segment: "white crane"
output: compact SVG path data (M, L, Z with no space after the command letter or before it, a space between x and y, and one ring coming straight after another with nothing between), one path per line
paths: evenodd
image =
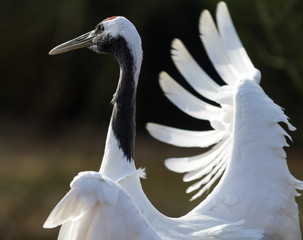
M296 240L301 239L298 208L294 198L299 195L295 189L303 190L303 183L292 176L288 169L286 161L286 154L283 147L287 146L286 137L292 139L279 124L281 122L286 124L290 130L295 130L281 108L272 101L265 93L260 86L261 74L253 65L241 43L234 27L225 3L219 2L216 14L217 29L210 13L206 10L202 12L199 26L200 36L209 57L215 69L226 85L220 86L209 77L194 60L180 40L176 38L172 44L172 58L179 71L196 92L218 105L210 104L194 96L178 84L165 71L160 74L160 86L169 100L185 113L195 118L209 121L213 129L208 131L188 131L151 123L146 126L149 132L156 138L164 142L181 147L212 147L211 149L197 156L178 158L172 158L165 161L166 168L179 173L184 173L183 182L196 181L187 189L187 193L197 191L192 199L198 198L209 189L222 176L221 180L210 194L192 212L235 220L244 220L247 227L264 229L264 239L286 240Z
M91 240L95 239L102 240L124 240L191 239L231 239L263 239L264 229L252 227L246 223L245 217L234 220L232 215L227 219L223 211L221 215L215 212L206 214L200 211L201 207L194 209L183 217L177 218L168 218L155 209L143 192L140 182L140 178L144 178L144 170L136 169L133 158L133 149L135 133L135 107L136 91L142 59L141 39L132 23L123 17L111 17L100 22L93 31L60 45L52 50L49 54L57 54L73 50L78 48L87 47L98 53L113 53L120 65L120 76L118 86L113 99L113 112L110 122L102 164L99 172L80 172L71 183L71 189L52 211L43 227L52 228L62 224L58 238L62 240ZM160 126L150 125L156 132ZM220 199L214 199L214 207ZM226 25L227 30L231 27L230 23ZM222 178L219 186L225 183ZM223 13L228 11L223 7ZM221 122L219 118L217 125ZM225 5L220 4L219 8ZM281 155L282 151L277 150ZM232 195L229 200L232 202ZM172 90L177 88L172 86ZM167 134L173 132L169 130ZM208 204L207 200L204 205Z

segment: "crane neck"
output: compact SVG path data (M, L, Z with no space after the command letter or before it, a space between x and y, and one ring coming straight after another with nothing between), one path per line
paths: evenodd
M113 178L123 175L124 173L135 170L133 162L134 156L134 146L136 131L135 117L136 111L136 91L142 59L142 49L141 52L141 59L136 56L128 45L124 38L122 38L115 42L116 49L114 51L115 56L120 66L120 75L118 85L112 101L113 106L113 110L107 137L104 155L100 171Z

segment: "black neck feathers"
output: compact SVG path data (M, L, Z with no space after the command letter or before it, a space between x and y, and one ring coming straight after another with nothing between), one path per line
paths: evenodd
M134 79L135 69L134 62L134 58L124 38L118 37L113 40L112 46L112 50L115 56L119 63L120 67L120 77L117 89L112 100L113 106L112 125L112 129L114 134L117 139L119 146L122 150L126 157L129 162L132 159L134 154L134 150L135 132L136 132L135 125L136 99L136 79Z

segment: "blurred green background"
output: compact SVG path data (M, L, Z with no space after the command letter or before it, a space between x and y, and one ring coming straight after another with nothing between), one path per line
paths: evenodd
M49 56L48 51L55 46L90 30L104 18L115 15L123 15L135 23L143 42L144 58L138 90L137 105L137 125L136 158L137 166L146 167L148 179L143 181L144 188L152 202L163 212L171 216L181 216L202 200L189 203L184 191L189 184L181 184L181 176L170 172L163 167L163 160L168 157L190 155L200 153L201 149L180 149L160 143L150 137L145 130L145 124L151 121L189 129L209 129L208 123L191 118L176 109L163 95L159 87L157 79L160 71L164 70L168 72L184 86L191 91L189 87L178 73L170 59L170 45L173 38L177 37L181 39L195 58L211 76L220 81L206 56L198 35L198 21L201 11L206 8L214 15L217 1L209 0L126 0L122 1L82 0L1 0L0 7L1 45L0 64L0 206L0 239L56 239L57 230L42 230L43 223L54 206L69 189L69 183L79 171L99 169L103 151L106 131L111 112L110 101L115 90L119 72L118 65L112 56L100 56L88 50L83 49L58 56ZM297 178L303 179L302 147L303 141L303 67L303 33L303 1L295 0L245 0L241 1L231 0L227 1L232 17L241 39L254 64L262 73L262 86L270 97L284 109L298 130L292 134L294 143L287 149L290 169ZM303 199L298 199L301 211L303 207Z

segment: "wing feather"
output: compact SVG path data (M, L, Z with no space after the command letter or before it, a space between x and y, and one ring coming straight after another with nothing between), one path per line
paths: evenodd
M217 95L217 91L220 86L207 75L204 71L192 57L186 48L183 44L179 39L174 39L172 43L172 47L171 54L173 61L180 72L186 80L198 93L207 98L214 101Z
M214 67L220 76L227 84L223 86L214 83L193 59L180 40L174 40L172 44L172 57L179 71L194 89L201 95L218 104L215 108L211 107L190 94L178 84L167 74L160 74L160 84L169 99L180 109L190 116L209 121L213 130L203 131L189 131L153 124L148 124L148 129L152 136L162 141L173 145L187 147L207 147L213 145L211 149L197 156L166 159L165 164L168 169L180 173L184 173L183 181L195 181L187 190L187 193L197 191L191 200L198 198L207 191L218 181L217 185L212 192L193 212L237 220L244 219L248 221L248 226L258 226L265 230L265 235L272 236L277 233L282 240L291 234L295 238L301 234L298 225L298 209L294 198L299 195L296 190L303 188L303 183L293 177L289 171L285 160L286 154L283 148L288 146L287 138L291 140L290 136L278 123L285 123L290 131L295 130L281 107L277 105L267 96L259 85L261 76L260 72L254 67L241 42L234 27L225 3L220 2L218 6L216 16L218 28L207 10L202 12L199 23L200 36L206 51ZM265 214L266 218L259 218Z
M174 145L184 147L207 147L214 145L211 150L198 156L182 158L174 158L166 160L165 164L170 170L182 173L186 173L183 178L183 181L199 180L188 188L187 193L197 190L203 186L193 198L194 199L200 196L212 186L223 173L226 167L230 157L231 141L231 135L233 131L233 114L234 116L233 103L234 86L243 76L236 69L234 62L229 59L229 56L225 49L225 42L223 43L209 11L203 11L200 18L200 36L208 55L216 70L222 78L228 85L221 87L210 78L200 67L194 60L180 40L175 39L172 44L172 58L179 71L194 89L203 96L219 104L219 107L206 103L189 93L177 83L166 73L160 73L160 86L170 101L187 114L193 117L210 121L211 125L215 130L201 131L188 131L155 124L148 124L147 128L151 135L161 141Z
M223 151L228 147L229 142L228 140L224 140L214 146L211 150L207 151L202 154L196 156L179 158L172 158L165 160L165 166L169 169L176 172L181 173L189 172L193 171L197 169L201 169L206 167L213 163L213 162L217 157Z
M212 145L220 141L224 138L225 133L221 131L216 130L202 131L195 131L183 130L175 128L165 126L153 123L147 123L147 129L151 135L161 141L174 145L184 147L207 147Z
M225 160L225 157L228 151L228 148L225 148L224 150L220 152L218 156L213 159L213 161L206 165L199 167L201 168L196 168L196 170L193 170L184 175L183 180L183 181L187 182L195 180L200 178L204 176L205 175L211 175L210 173L212 169L213 169L223 161Z
M213 170L212 172L205 177L205 179L200 180L198 188L204 184L205 184L203 188L198 191L190 200L192 201L196 199L201 196L202 196L202 194L209 190L213 185L222 175L226 167L227 163L226 159L223 159ZM225 158L227 158L226 156Z
M227 8L226 3L220 2L217 7L216 16L218 28L222 42L224 48L227 55L238 74L240 76L243 78L247 78L254 79L255 74L256 76L258 71L254 66L251 61L245 49L242 44L240 39L237 33ZM259 74L259 79L254 80L260 81L260 74Z
M199 29L200 27L200 37L205 47L205 49L212 63L216 70L224 81L232 86L239 78L236 72L225 51L224 46L223 46L218 32L214 22L208 10L204 10L201 15Z
M166 73L162 72L159 79L160 85L163 91L170 101L175 104L178 108L187 114L195 118L209 120L216 119L222 110L220 108L205 102L203 100L199 99L191 94L182 87L175 81Z
M54 209L44 224L44 228L51 228L62 224L58 239L63 240L106 240L115 239L113 240L123 239L127 240L160 239L150 224L137 208L128 194L119 184L104 176L97 172L81 172L74 179L71 184L71 189L66 195L58 204ZM132 228L132 224L137 227ZM117 232L117 226L119 230Z

